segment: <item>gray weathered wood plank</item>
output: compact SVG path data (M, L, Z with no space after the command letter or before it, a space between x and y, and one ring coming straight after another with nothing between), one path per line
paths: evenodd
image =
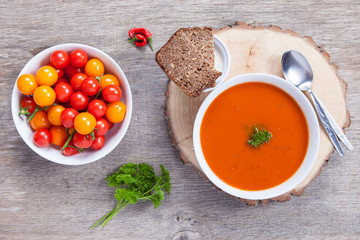
M360 59L360 2L351 0L315 1L284 1L280 0L264 1L202 1L102 1L8 1L0 0L0 90L0 134L2 145L0 149L0 239L240 239L317 239L360 238L360 178L359 149L360 123L359 118L360 92L359 73ZM321 173L306 189L303 195L285 203L270 202L267 206L248 207L243 203L213 189L191 166L183 165L178 152L171 144L164 115L165 107L165 92L168 80L154 60L154 53L148 48L137 49L127 42L127 32L131 27L140 26L146 27L154 33L154 50L159 49L178 28L192 26L210 26L218 29L235 21L256 22L262 25L274 24L284 29L291 29L301 35L308 35L330 53L332 62L339 66L339 76L348 83L347 101L352 123L346 133L355 148L353 152L346 151L343 159L334 153ZM77 42L95 46L112 56L119 64L129 79L133 94L134 108L133 117L128 132L120 145L103 160L84 166L63 166L43 160L28 148L16 131L10 112L10 95L17 75L29 59L42 49L53 45L68 42ZM89 227L115 205L112 190L106 187L105 177L123 164L131 161L165 165L171 171L173 191L160 208L154 210L150 203L141 203L136 206L129 206L108 224L106 228L89 231Z

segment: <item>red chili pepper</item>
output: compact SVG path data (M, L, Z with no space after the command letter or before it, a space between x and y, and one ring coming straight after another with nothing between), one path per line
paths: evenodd
M135 45L139 47L142 47L146 45L147 41L147 39L145 38L146 37L140 34L135 34L133 38L127 42L130 42L128 43L135 41Z
M146 39L143 35L139 34L136 34L132 36L134 37L127 42L130 43L136 41L142 42L144 38L145 39Z
M129 35L132 39L133 41L135 40L136 42L136 39L134 39L136 35L134 34L140 34L146 38L147 42L148 42L151 49L153 52L152 41L152 34L147 29L143 28L133 28L129 30Z
M144 36L140 34L137 34L133 37L137 40L135 40L135 45L139 47L142 47L146 45L147 44L147 40Z

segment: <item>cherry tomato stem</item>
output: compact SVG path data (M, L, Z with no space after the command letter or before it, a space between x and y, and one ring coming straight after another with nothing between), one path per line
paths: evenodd
M64 148L67 148L69 144L69 143L72 139L74 135L76 132L77 131L73 131L69 136L65 143L64 144L61 149L62 151L66 149Z
M97 100L101 92L101 87L96 95L95 94L94 101L96 98Z
M25 107L25 108L21 106L21 103L19 103L19 110L20 108L18 115L21 119L21 115L25 115L27 117L31 116L33 114L28 111L28 110L30 106Z
M94 134L95 128L90 134L86 135L86 138L90 140L91 140L89 136L89 135L93 138L91 139L95 139L95 132Z
M37 105L36 106L36 107L33 113L28 117L27 122L30 122L34 117L36 113L43 110L47 110L51 105L47 106L42 108ZM20 115L20 112L19 113Z

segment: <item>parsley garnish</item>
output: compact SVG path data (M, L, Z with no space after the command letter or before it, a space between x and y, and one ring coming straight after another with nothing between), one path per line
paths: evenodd
M110 187L116 187L114 198L118 201L116 207L108 213L89 229L92 229L102 222L101 227L105 226L117 213L129 204L135 204L140 200L150 200L153 204L155 209L163 203L161 201L165 198L164 189L169 195L171 190L170 175L163 165L160 165L161 171L161 176L156 175L152 166L146 163L134 164L136 163L127 163L121 167L118 171L110 175L105 179Z
M258 130L257 126L256 128L255 126L252 135L250 136L251 138L252 139L248 140L248 144L256 148L260 146L264 143L268 143L272 136L272 135L270 132L264 129Z

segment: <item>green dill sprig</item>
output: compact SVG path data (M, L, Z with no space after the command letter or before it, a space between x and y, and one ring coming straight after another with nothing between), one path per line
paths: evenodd
M272 134L268 131L264 129L258 130L257 126L256 128L255 126L253 132L250 137L252 139L248 140L248 142L249 145L256 148L260 146L264 143L268 143L270 140L272 136Z
M89 229L92 229L101 223L101 227L105 226L117 213L129 204L135 204L140 200L144 201L149 200L152 202L155 208L159 207L162 203L162 201L165 197L164 191L170 195L171 190L170 175L163 165L160 165L161 171L160 176L156 175L152 166L146 163L134 164L136 163L127 163L121 167L118 171L110 175L105 179L110 187L115 187L116 189L114 197L117 201L116 207L109 212Z

